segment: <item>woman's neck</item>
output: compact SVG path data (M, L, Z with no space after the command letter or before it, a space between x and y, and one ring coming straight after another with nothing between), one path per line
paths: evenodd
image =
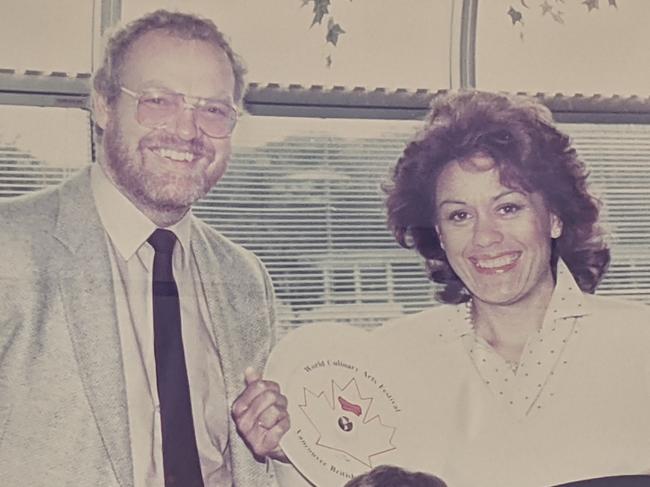
M552 284L533 296L528 296L514 303L508 304L496 304L484 302L475 297L472 304L472 321L477 334L487 341L500 355L509 361L518 361L529 337L541 329L553 290Z

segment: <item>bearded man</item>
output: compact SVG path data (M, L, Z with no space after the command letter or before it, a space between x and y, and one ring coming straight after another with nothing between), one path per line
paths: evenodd
M273 293L269 277L259 259L193 216L190 207L220 180L231 158L231 139L244 89L243 66L220 31L209 19L161 10L136 20L117 32L108 42L104 61L93 80L93 116L98 139L97 161L57 187L0 203L2 262L0 266L0 469L3 486L47 486L70 485L107 486L273 486L275 478L259 457L275 456L263 446L273 443L289 428L280 393L256 412L265 434L242 439L230 414L231 405L243 387L246 367L261 370L274 340ZM248 371L247 383L265 383Z

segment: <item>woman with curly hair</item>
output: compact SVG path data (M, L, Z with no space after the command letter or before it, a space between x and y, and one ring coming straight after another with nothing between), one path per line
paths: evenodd
M425 259L429 278L441 286L437 297L445 304L399 319L379 331L390 334L396 355L407 356L419 391L412 396L426 419L411 436L422 452L412 465L436 474L453 486L544 486L594 477L650 473L650 310L641 304L592 295L608 266L610 255L598 223L600 202L588 192L586 169L567 136L554 125L549 110L531 99L483 92L462 92L437 96L423 130L406 147L385 187L389 227L402 247L413 248Z

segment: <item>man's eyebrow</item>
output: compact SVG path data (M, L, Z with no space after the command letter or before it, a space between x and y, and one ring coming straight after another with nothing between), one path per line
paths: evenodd
M141 85L140 91L151 90L161 90L167 92L174 93L178 93L184 95L190 96L194 98L200 98L213 100L227 100L230 96L226 90L220 90L212 96L204 96L181 92L174 89L168 86L165 82L155 79L149 80Z

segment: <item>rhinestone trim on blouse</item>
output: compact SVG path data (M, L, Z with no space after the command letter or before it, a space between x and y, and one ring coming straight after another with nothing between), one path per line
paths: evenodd
M466 311L465 316L465 321L468 323L475 335L477 332L474 319L474 310L473 301L471 298L465 302ZM515 373L516 373L519 367L520 362L516 360L508 360L504 359L507 366Z

